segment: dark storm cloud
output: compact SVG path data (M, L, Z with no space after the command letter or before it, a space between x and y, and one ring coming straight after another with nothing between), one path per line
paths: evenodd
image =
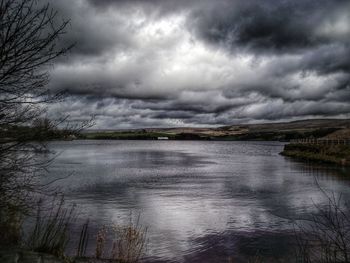
M190 0L192 1L184 0L175 0L177 1L171 0L87 0L90 4L99 9L113 8L126 7L124 6L131 7L136 7L140 8L147 9L147 11L152 11L157 14L160 15L176 12L183 10L187 10L191 11L197 8L205 8L212 5L216 4L215 2L220 2L224 0L218 0L214 1L210 0Z
M306 70L315 70L320 74L324 74L338 72L345 72L350 73L350 59L349 61L350 53L350 43L345 43L343 44L337 44L322 46L318 48L309 54L304 56L300 68Z
M50 89L55 90L64 90L72 96L64 105L64 112L76 118L97 115L99 127L146 127L157 126L226 125L232 123L334 116L339 117L349 117L350 79L350 2L346 0L219 0L215 1L127 0L60 0L51 2L52 6L59 11L61 17L72 19L66 35L61 38L60 46L75 42L76 46L66 58L58 62L52 71ZM51 112L62 111L62 107L54 106Z
M204 10L197 11L194 16L191 26L195 26L195 29L199 36L212 43L221 43L232 46L232 48L238 47L248 48L256 52L295 52L325 44L334 43L334 36L325 34L319 31L320 27L325 23L331 23L342 15L346 15L350 10L350 5L348 0L296 0L292 1L278 0L267 0L265 1L253 0L247 1L229 1L216 5L213 9L208 11ZM344 43L349 41L349 36L342 36Z

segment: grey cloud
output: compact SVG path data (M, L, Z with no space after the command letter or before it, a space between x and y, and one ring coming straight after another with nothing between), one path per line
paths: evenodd
M118 48L126 49L135 45L131 34L133 29L129 27L127 19L127 12L123 17L119 16L114 16L112 11L107 10L103 12L99 12L93 8L85 1L71 1L67 0L53 1L49 1L53 9L58 10L59 18L56 23L59 23L63 20L69 20L70 22L65 35L62 36L59 45L64 46L72 44L76 44L69 54L70 57L75 59L74 56L79 55L78 59L83 59L93 56L100 56L100 58L105 59L103 56Z
M348 102L350 94L350 2L345 0L269 0L265 1L251 0L185 1L157 0L153 1L129 0L85 0L77 1L61 0L51 2L53 7L59 11L62 17L71 18L71 24L59 45L76 42L76 46L65 59L59 61L51 72L50 88L54 91L65 90L71 96L64 105L64 113L76 118L83 118L96 114L98 127L106 128L119 127L130 128L134 127L212 125L226 125L238 122L257 122L265 120L273 121L313 117L350 117ZM63 107L54 106L50 111L53 115L61 111Z

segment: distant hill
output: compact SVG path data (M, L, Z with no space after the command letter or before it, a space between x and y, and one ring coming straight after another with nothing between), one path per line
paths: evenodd
M83 137L87 139L156 139L159 137L167 137L170 139L187 139L210 140L272 140L287 141L292 139L309 138L317 138L350 139L350 119L316 119L312 120L306 120L289 122L277 123L251 124L246 124L226 126L215 128L153 128L129 130L107 131L93 131L83 134Z

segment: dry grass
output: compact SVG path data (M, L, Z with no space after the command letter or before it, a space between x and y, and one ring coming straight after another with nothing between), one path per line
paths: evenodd
M102 258L105 250L106 238L107 234L107 230L105 226L103 226L98 232L97 234L96 241L95 257L98 259Z
M129 224L125 226L121 226L115 225L113 229L114 231L115 237L113 241L112 255L112 259L114 259L120 262L134 263L138 263L143 254L145 249L146 242L147 228L140 226L139 221L139 217L135 224L130 220Z

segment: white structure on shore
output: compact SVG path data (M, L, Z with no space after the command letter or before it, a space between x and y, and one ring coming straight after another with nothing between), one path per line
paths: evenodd
M166 137L157 137L158 140L168 140L170 138Z

